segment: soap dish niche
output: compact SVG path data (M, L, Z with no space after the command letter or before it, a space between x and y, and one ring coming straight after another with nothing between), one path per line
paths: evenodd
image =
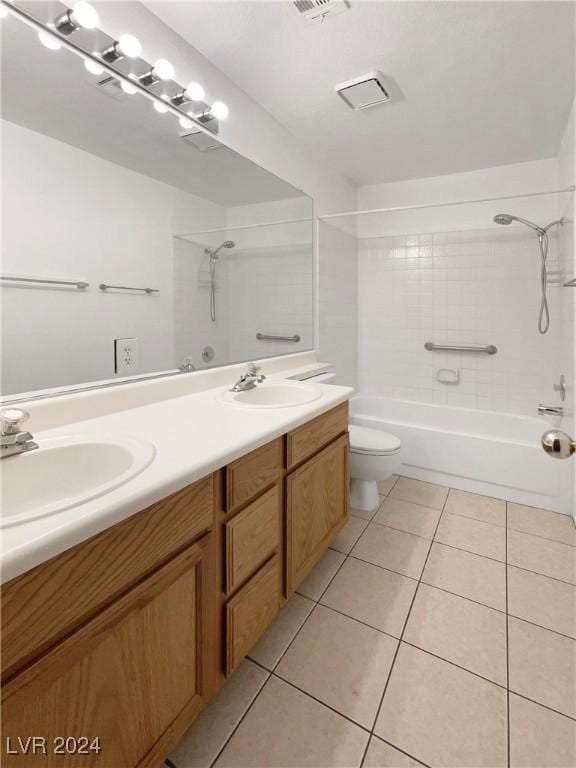
M436 375L437 381L446 384L456 385L460 383L460 370L458 369L441 368L437 370Z

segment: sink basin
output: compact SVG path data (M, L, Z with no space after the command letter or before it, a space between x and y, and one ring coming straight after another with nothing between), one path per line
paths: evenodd
M267 408L280 408L303 405L318 399L323 395L322 390L314 386L310 386L297 382L286 382L266 382L246 391L236 392L227 391L220 396L224 402L242 407L262 409Z
M0 527L4 528L66 510L108 493L127 482L145 469L154 458L155 452L153 445L128 438L114 438L83 436L69 436L38 441L40 449L3 459L0 467L2 482L1 496L2 508Z

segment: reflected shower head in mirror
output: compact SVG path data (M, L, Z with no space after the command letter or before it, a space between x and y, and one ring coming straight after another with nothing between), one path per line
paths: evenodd
M549 246L547 230L556 225L562 225L566 222L564 218L549 223L546 227L542 227L528 220L509 214L496 214L493 219L494 222L501 225L509 225L515 221L524 225L536 231L539 243L541 259L541 301L539 313L538 326L539 333L544 334L548 332L550 324L550 316L547 297L547 262L548 244Z
M235 242L230 240L226 240L214 250L210 251L209 249L205 249L206 254L210 255L210 259L215 259L222 248L230 249L235 247Z
M235 242L230 240L226 240L214 250L205 249L205 253L210 256L210 316L213 323L216 319L215 285L216 263L218 259L218 253L223 248L230 249L235 247Z

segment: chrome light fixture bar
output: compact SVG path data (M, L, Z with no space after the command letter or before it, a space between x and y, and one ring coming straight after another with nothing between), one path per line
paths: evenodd
M68 37L82 25L76 24L77 19L74 15L74 8L61 15L54 26L45 24L26 11L18 7L8 0L0 0L0 10L15 17L39 33L45 40L52 39L54 51L63 48L81 57L87 67L111 76L132 93L138 93L151 101L159 112L164 113L168 112L187 124L191 123L203 131L218 135L219 121L228 115L228 107L222 102L217 101L211 106L200 101L199 105L201 109L199 114L181 109L180 105L186 102L174 103L178 95L172 99L154 93L142 82L142 78L132 78L117 69L113 63L123 58L139 58L140 44L132 35L124 35L99 54L87 51ZM162 79L161 75L168 75L168 70L163 63L173 66L164 60L160 60L147 71L154 79L152 84ZM69 23L73 29L64 32L57 27L59 23L67 30ZM188 89L179 86L179 93L186 93ZM196 101L191 98L184 101Z

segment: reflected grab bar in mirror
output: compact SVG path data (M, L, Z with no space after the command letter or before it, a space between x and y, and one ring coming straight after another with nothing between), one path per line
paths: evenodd
M26 277L10 275L1 275L0 280L5 281L17 282L29 284L48 285L73 286L79 289L86 289L89 285L88 281L79 280L66 280L42 278Z
M296 334L292 336L271 335L265 334L258 332L255 337L259 340L284 341L297 343L301 340L300 335Z
M484 347L453 345L437 345L432 342L425 342L424 348L430 351L448 351L467 352L482 353L492 355L497 353L497 347L493 345L483 346Z
M110 289L123 290L144 292L148 294L158 293L160 289L133 287L127 286L113 285L102 283L99 286L100 290L104 291Z

